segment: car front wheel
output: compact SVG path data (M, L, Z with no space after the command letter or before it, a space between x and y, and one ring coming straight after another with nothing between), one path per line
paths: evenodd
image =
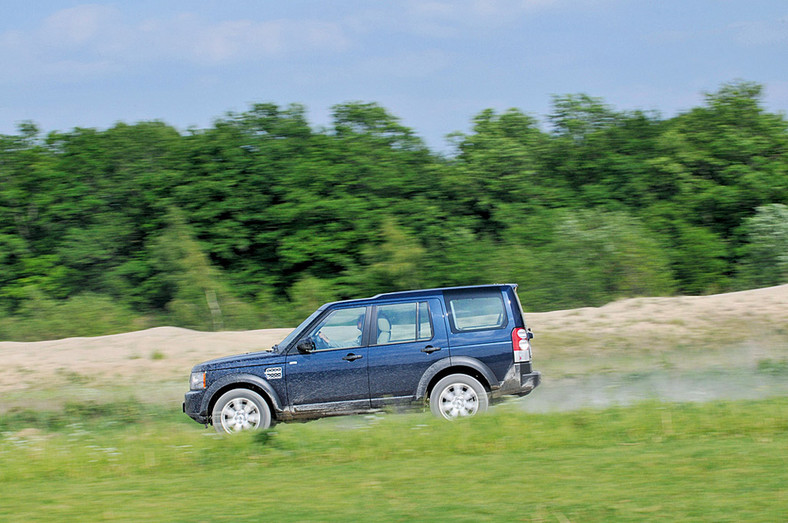
M472 377L464 374L453 374L443 378L434 386L430 395L430 409L434 415L450 420L462 417L468 417L487 410L488 406L488 397L486 391L479 381Z
M265 429L271 426L271 413L267 402L256 392L246 389L234 389L223 394L214 405L212 412L212 419L213 425L217 432L235 433L240 431Z

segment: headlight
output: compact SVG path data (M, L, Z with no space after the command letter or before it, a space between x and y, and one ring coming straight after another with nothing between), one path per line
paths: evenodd
M206 372L192 372L190 376L190 390L200 390L206 387Z

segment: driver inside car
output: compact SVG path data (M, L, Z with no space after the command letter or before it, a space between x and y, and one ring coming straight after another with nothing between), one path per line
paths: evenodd
M341 341L332 341L323 330L324 325L318 330L315 342L318 348L348 348L361 346L362 335L365 316L366 315L362 314L357 317L356 326L359 332L357 337L353 340Z

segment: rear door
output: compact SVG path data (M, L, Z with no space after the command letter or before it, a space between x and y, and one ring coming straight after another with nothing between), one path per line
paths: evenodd
M427 368L438 360L449 357L447 337L440 300L436 298L420 298L412 301L382 304L373 307L368 356L369 379L371 403L372 408L388 404L410 401L414 397L419 381Z

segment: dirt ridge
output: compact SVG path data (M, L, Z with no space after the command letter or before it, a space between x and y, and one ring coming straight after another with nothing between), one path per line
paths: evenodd
M548 369L560 367L573 358L586 357L589 346L599 351L611 351L629 347L633 351L655 339L661 341L647 350L668 350L687 340L695 340L702 345L710 339L732 339L737 335L761 340L777 358L788 358L788 284L774 287L706 296L648 297L620 300L602 306L530 314L525 303L527 321L536 333L534 344L537 361ZM0 410L7 407L8 392L18 397L26 392L41 389L57 390L61 386L87 384L97 390L107 387L148 385L155 388L162 384L183 384L193 364L215 357L267 349L284 338L292 330L287 328L244 331L201 332L177 327L158 327L140 331L88 338L72 338L34 342L0 342L0 358L5 369L0 376Z

